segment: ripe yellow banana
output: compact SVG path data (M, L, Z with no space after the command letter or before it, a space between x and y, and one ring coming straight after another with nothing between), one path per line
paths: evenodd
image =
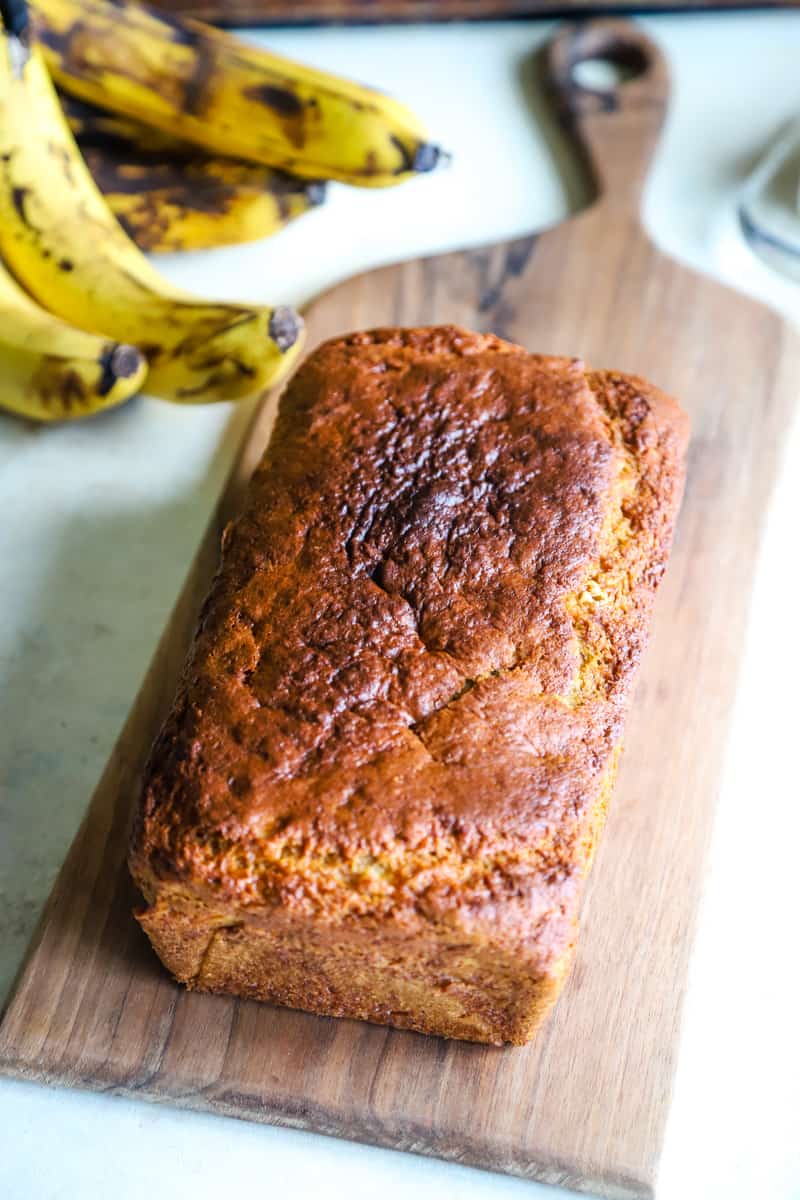
M96 187L67 126L38 47L12 35L0 37L0 252L23 287L45 308L82 329L139 346L149 362L148 392L179 401L207 401L239 398L274 384L299 353L302 323L292 310L199 301L165 282L120 227Z
M258 240L272 235L324 199L324 185L295 179L267 167L204 157L177 161L164 161L163 157L139 155L135 150L109 146L84 145L79 141L83 156L108 205L127 233L141 249L153 252L170 252L201 249Z
M272 235L293 220L324 201L326 186L323 182L296 179L270 167L207 155L189 144L172 139L137 122L109 114L95 106L61 94L59 98L73 134L95 180L111 210L140 248L152 252L195 250L262 239Z
M145 359L134 347L118 344L70 326L43 310L28 297L0 263L0 408L43 422L77 418L119 405L140 390L147 371Z
M68 122L95 180L115 216L141 249L155 253L202 249L257 240L273 235L295 218L324 202L327 187L323 181L301 180L269 167L208 155L197 148L132 119L113 114L62 92L58 95Z
M379 92L260 50L201 23L174 17L125 0L33 0L31 5L50 68L62 89L218 153L270 165L304 178L328 178L363 186L388 186L435 167L441 156L414 114L405 106Z

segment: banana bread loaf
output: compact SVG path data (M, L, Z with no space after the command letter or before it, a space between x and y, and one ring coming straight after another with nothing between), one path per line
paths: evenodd
M361 333L329 342L309 357L285 393L270 445L250 485L243 513L225 535L222 560L170 715L153 749L133 835L130 866L147 903L138 916L165 966L189 988L233 993L313 1011L490 1043L523 1043L531 1037L561 988L573 954L580 898L612 789L625 711L656 587L664 569L681 492L687 423L678 405L642 379L588 368L580 361L535 355L497 338L444 327Z

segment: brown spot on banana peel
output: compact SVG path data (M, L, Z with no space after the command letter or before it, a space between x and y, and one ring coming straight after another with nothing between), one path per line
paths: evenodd
M11 191L11 197L13 206L23 224L28 228L32 228L27 217L25 206L27 197L30 193L30 188L26 186L14 186Z
M173 204L194 211L216 214L226 213L235 196L235 188L212 177L200 170L189 172L180 163L144 161L140 163L123 162L95 148L86 148L85 158L96 182L105 196L120 195L139 196L145 203L149 197L153 203Z
M194 363L196 369L212 371L216 368L223 368L228 376L232 373L242 378L255 378L257 374L256 369L240 359L226 355L217 355Z
M44 356L31 380L31 389L38 397L43 407L57 413L67 416L75 409L85 407L89 404L90 396L86 388L85 382L77 372L65 367L64 360L55 356Z
M218 306L219 317L215 328L210 324L202 331L191 331L176 345L168 352L173 356L194 354L206 346L214 338L229 334L232 331L244 325L257 323L262 315L258 309L239 307L232 304Z
M187 114L199 117L203 117L208 104L209 95L208 88L209 82L214 80L214 57L211 51L211 47L199 39L194 42L194 54L191 71L183 85L183 109Z
M133 206L121 212L120 206L114 207L114 193L108 193L107 197L114 208L116 218L129 237L145 250L165 247L170 227L169 218L163 207L156 203L156 198L148 194L142 194L134 199ZM174 249L181 249L176 238Z
M142 193L134 196L107 192L106 198L116 217L127 233L142 249L155 253L177 252L257 240L276 232L280 227L312 207L305 194L279 194L268 197L245 191L230 190L216 196L213 208L197 203L198 197L183 189L172 192ZM268 198L273 206L270 213L259 206Z
M185 212L191 212L222 216L228 212L236 198L235 189L209 181L199 181L196 187L183 181L163 189L153 189L149 196L155 210L161 205L172 206ZM148 196L147 192L135 188L130 190L132 194L138 194L143 201ZM116 191L127 191L121 188Z
M303 111L303 103L297 95L289 89L268 85L254 85L244 89L243 94L246 98L251 99L269 108L282 117L296 117L301 115Z
M209 358L198 357L209 347L213 350L213 340L228 335L232 331L246 325L259 323L263 316L263 310L248 308L239 309L234 305L218 307L219 317L213 322L210 316L203 327L189 330L184 337L173 345L151 344L139 344L139 348L146 356L151 366L159 362L182 358L193 370L202 365ZM225 355L219 361L227 361L229 356ZM237 367L237 373L242 374L241 370ZM235 361L231 354L230 361ZM289 309L284 311L293 312Z
M252 85L241 90L244 98L252 100L269 109L279 117L287 139L295 149L302 149L305 143L305 130L307 110L316 106L317 102L312 98L305 104L292 90L271 85Z
M142 356L135 347L122 344L108 343L96 361L101 373L98 383L92 387L86 378L66 365L60 356L44 356L31 380L31 391L37 398L42 410L40 419L68 418L89 414L105 405L97 403L107 397L118 380L129 378L138 373L143 363Z
M286 195L280 194L276 194L274 198L277 206L279 218L282 223L286 223L290 219L291 213L291 206Z
M309 206L322 204L326 191L324 182L301 180L271 168L199 155L176 161L168 153L140 153L135 147L109 144L103 147L96 145L81 145L84 156L96 182L105 196L134 195L155 206L168 205L183 209L188 213L195 212L221 216L227 214L245 193L274 196L284 221L292 215L291 201L301 196ZM157 214L154 210L151 217L156 220Z
M47 148L50 155L58 159L61 168L70 186L74 184L72 156L67 146L56 143L49 142Z
M218 391L226 387L231 381L232 374L247 378L253 378L256 374L251 368L236 359L225 359L223 369L211 373L202 383L190 388L177 389L176 396L181 399L189 399L198 397L209 391Z
M82 48L93 40L93 34L82 20L75 21L64 30L60 31L36 18L35 23L37 41L54 52L66 73L79 76L98 73L98 67L87 58Z
M394 174L404 174L414 170L414 157L407 147L397 136L392 134L389 139L392 145L398 150L401 160L401 166L395 170Z
M101 108L58 87L58 97L70 128L82 148L91 147L108 150L116 154L124 150L131 156L142 154L149 156L161 155L165 161L181 160L196 156L198 152L196 148L178 138L128 117Z
M138 31L133 29L128 40L100 35L86 22L78 20L62 31L48 27L43 16L36 24L39 41L49 49L58 60L58 69L62 84L69 86L69 79L79 82L89 80L102 84L104 75L109 71L134 83L149 88L153 86L153 79L147 59L130 54L130 45L134 44ZM186 103L186 88L191 94L198 93L200 49L198 44L198 54L193 66L191 77L186 81L177 76L159 75L159 89L164 100L175 108L183 108ZM118 20L125 23L126 12L121 7Z

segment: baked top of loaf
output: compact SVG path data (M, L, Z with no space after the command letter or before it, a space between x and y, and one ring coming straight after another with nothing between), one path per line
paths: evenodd
M642 379L588 368L579 361L531 354L496 338L445 328L364 332L327 343L306 361L285 393L267 452L250 485L243 514L226 533L223 557L170 717L152 750L130 864L148 899L166 879L232 908L318 922L454 922L461 928L491 928L547 968L571 943L578 897L601 821L632 677L642 648L653 593L664 568L681 489L687 422L676 404Z

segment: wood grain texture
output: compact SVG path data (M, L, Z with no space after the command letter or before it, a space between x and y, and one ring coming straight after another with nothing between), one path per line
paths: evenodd
M800 376L800 340L776 315L667 259L651 244L638 222L640 190L663 117L668 90L666 68L653 45L625 23L598 21L562 32L549 49L546 71L552 103L595 177L600 198L588 211L539 237L408 263L363 275L330 291L309 310L311 342L360 326L455 321L512 338L539 352L580 355L593 365L642 373L681 399L694 421L689 476L681 520L629 726L618 790L585 900L581 943L570 983L540 1037L528 1048L497 1050L182 991L168 980L129 913L136 899L123 864L128 821L146 751L166 709L217 554L219 534L268 435L270 408L260 412L120 740L51 896L0 1029L0 1067L12 1075L134 1095L256 1120L296 1126L444 1157L614 1196L652 1196L669 1102L689 953L701 892L760 534ZM591 93L572 84L574 62L600 54L644 72L614 93Z
M554 0L158 0L158 6L175 13L229 26L271 24L418 22L489 19L616 11L730 10L740 8L764 8L795 7L798 0L647 0L644 4L636 0Z

